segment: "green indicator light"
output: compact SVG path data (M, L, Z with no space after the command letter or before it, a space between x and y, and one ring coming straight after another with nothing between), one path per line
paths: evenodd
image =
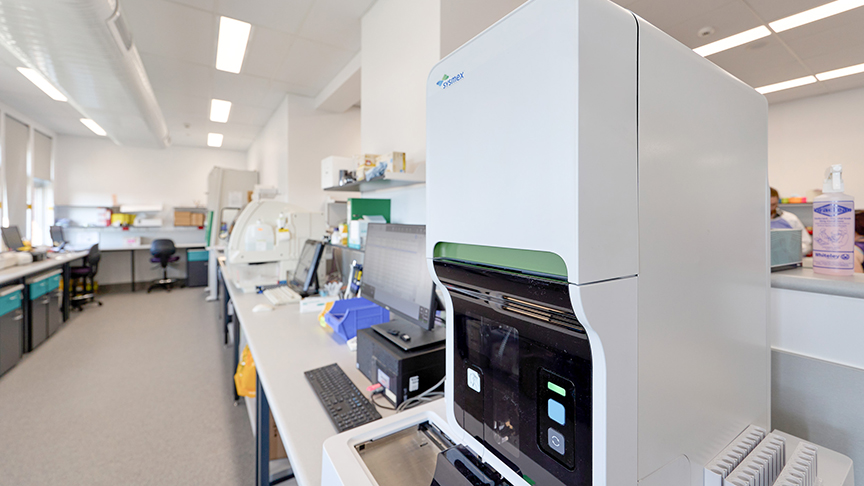
M549 389L556 393L560 394L562 396L566 397L566 390L563 388L551 382L547 383Z
M523 474L523 479L530 485L534 486L536 483L531 478L526 475Z

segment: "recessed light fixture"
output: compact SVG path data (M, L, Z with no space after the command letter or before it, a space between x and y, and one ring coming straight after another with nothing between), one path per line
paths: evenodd
M66 96L64 95L38 72L32 69L23 67L18 67L17 70L41 90L54 100L64 102L68 101Z
M855 74L864 73L864 63L856 65L821 73L815 75L819 81L824 81L837 78Z
M233 73L239 73L241 69L244 58L249 36L251 31L251 24L227 17L222 16L220 20L217 48L216 69Z
M216 99L212 99L211 103L210 118L211 121L222 123L226 123L228 120L232 104L230 101Z
M208 133L208 138L207 142L208 146L213 147L221 147L223 140L223 134L215 133Z
M745 44L758 39L769 36L771 32L768 28L763 25L719 40L692 50L698 54L704 57Z
M864 5L864 0L837 0L788 17L769 23L769 26L776 32L781 32L832 16Z
M761 94L765 94L801 86L811 84L817 82L817 78L811 75L787 81L765 86L755 89Z
M83 118L79 120L83 124L95 134L99 136L106 136L107 134L105 130L94 121L91 119Z

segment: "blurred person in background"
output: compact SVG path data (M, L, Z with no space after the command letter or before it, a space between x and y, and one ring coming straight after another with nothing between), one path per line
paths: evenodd
M808 255L812 249L812 237L808 232L806 228L797 216L790 212L784 211L778 207L780 199L778 191L772 187L770 190L770 206L771 210L770 221L770 229L799 229L802 233L802 238L801 242L802 248L802 255Z
M855 218L855 233L854 256L854 273L864 273L864 210L857 210Z

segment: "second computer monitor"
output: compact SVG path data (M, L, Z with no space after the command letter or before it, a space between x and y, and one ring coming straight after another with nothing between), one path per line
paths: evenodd
M50 226L50 234L52 241L54 247L62 247L66 243L62 227L58 226Z
M319 241L308 239L305 243L303 248L296 268L292 276L291 285L297 290L303 293L314 293L317 289L317 270L323 251L323 244Z
M401 317L427 330L432 330L435 324L435 301L434 284L428 270L425 254L425 225L380 224L370 223L367 232L361 284L361 293L363 297L387 308Z
M18 226L11 226L2 228L2 237L6 246L8 250L18 251L24 244L21 238Z

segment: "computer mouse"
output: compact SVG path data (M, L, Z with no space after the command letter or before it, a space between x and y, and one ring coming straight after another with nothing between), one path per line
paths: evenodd
M271 306L266 304L259 304L254 307L253 307L252 311L255 313L272 311L275 308Z

